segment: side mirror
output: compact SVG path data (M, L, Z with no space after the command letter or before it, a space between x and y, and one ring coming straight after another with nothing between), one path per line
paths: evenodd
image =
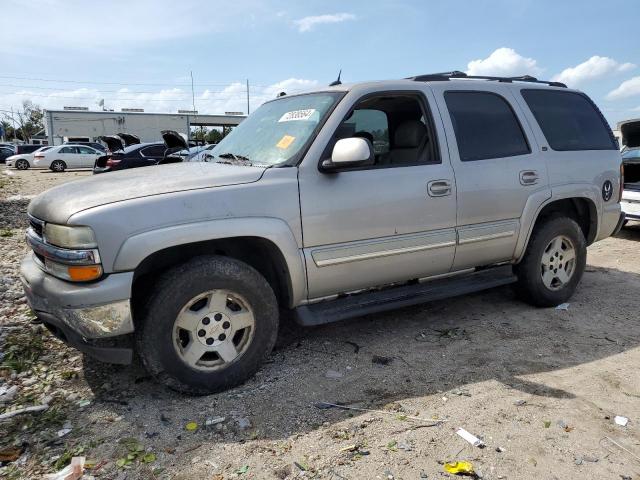
M341 139L337 141L332 151L332 155L330 160L324 160L322 163L322 170L331 172L346 168L365 166L374 164L374 153L372 144L366 139L358 137Z

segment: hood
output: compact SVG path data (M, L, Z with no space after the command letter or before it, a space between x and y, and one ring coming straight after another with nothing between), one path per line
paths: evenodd
M262 167L237 166L215 163L178 163L151 168L139 168L112 172L107 175L97 175L55 187L35 197L29 204L28 213L37 218L54 223L65 224L71 215L87 209L99 206L148 196L165 194L183 191L257 182L266 169Z
M99 137L100 140L107 144L108 148L110 152L116 152L124 149L124 140L117 135L111 135L109 136L103 136Z
M640 118L635 120L630 120L619 124L620 132L622 136L622 146L629 148L633 148L640 147Z
M187 140L179 133L175 131L171 130L165 130L161 132L164 142L168 149L188 149L189 147Z
M137 136L132 134L124 133L118 133L117 136L121 138L124 142L124 146L127 147L131 145L139 144L141 139Z

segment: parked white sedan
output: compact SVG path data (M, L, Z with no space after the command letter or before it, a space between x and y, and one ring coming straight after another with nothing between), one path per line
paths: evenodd
M40 151L34 155L34 166L42 168L48 168L55 172L62 172L68 168L93 168L96 159L104 153L85 145L77 145L67 144L53 147L45 151Z
M23 153L10 156L6 159L6 163L7 167L14 167L19 170L25 170L34 166L34 157L37 153L45 151L52 147L46 146L41 147L41 148L30 153Z

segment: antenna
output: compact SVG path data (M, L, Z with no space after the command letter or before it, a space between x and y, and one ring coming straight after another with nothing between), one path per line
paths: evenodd
M334 82L330 83L329 86L335 86L340 85L342 84L341 79L341 70L340 68L339 74L337 78Z

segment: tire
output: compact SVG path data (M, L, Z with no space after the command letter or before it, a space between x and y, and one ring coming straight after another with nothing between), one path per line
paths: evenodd
M66 170L67 166L65 162L61 160L54 160L50 165L50 170L51 170L58 173L63 172Z
M18 159L14 164L16 169L21 170L25 170L29 169L30 165L28 161L24 159Z
M221 256L200 256L169 270L160 277L143 310L142 318L137 322L135 335L137 352L148 372L170 389L196 395L215 393L244 382L257 371L274 346L278 330L278 306L274 292L265 279L254 269L241 261ZM249 320L253 317L253 324L247 327Z
M542 307L553 307L565 302L572 296L583 275L586 264L586 241L580 227L573 219L566 217L553 217L535 227L522 261L514 267L514 271L518 278L516 285L516 291L522 299L535 306ZM574 253L573 261L566 258L571 256L571 248Z

